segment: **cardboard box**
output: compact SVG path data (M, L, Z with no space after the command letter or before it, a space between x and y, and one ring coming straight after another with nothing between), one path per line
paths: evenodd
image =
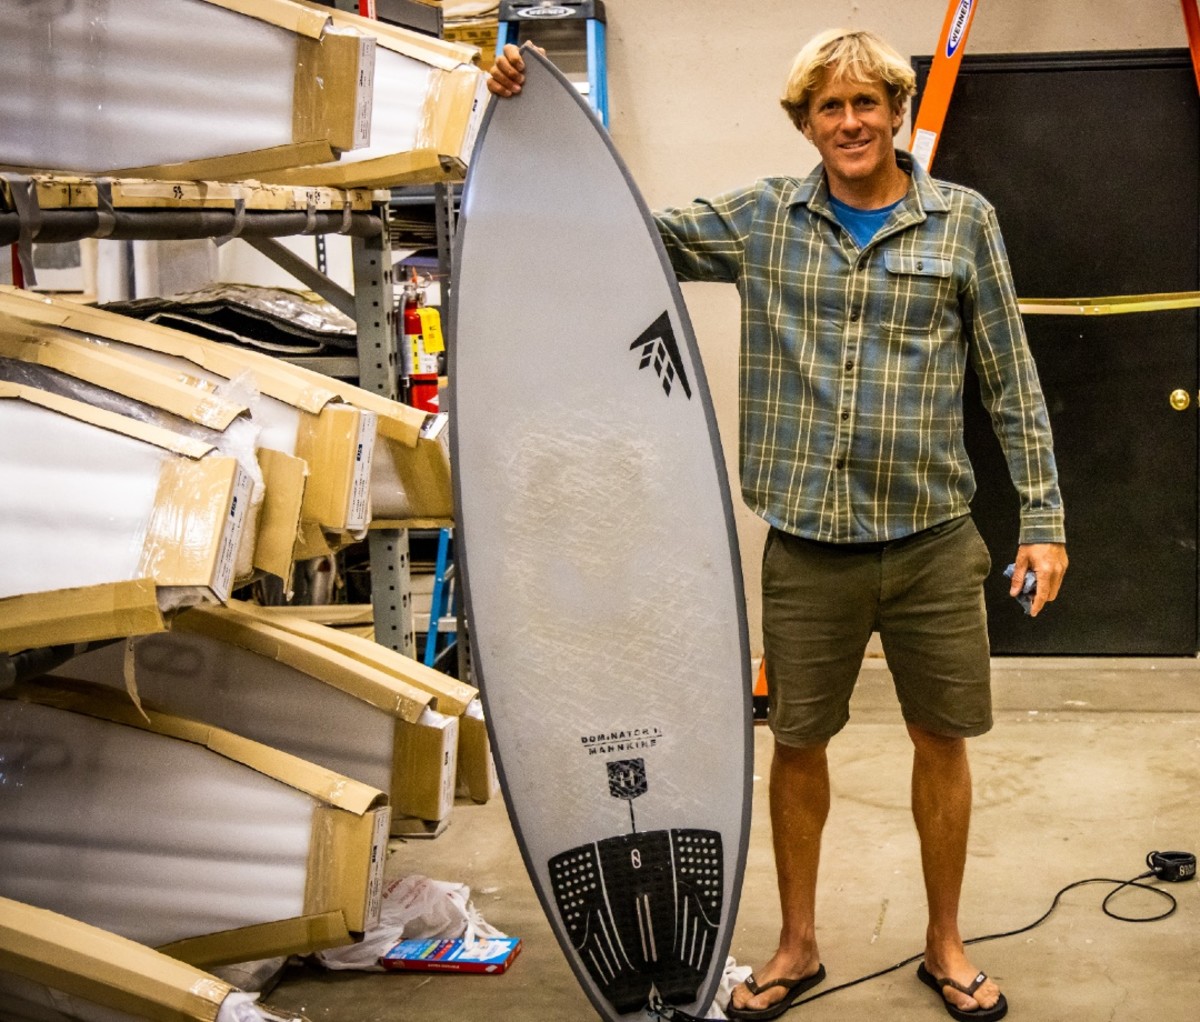
M231 601L227 608L213 611L217 614L242 613L271 626L334 649L368 668L382 671L432 696L431 708L450 716L462 715L478 696L478 689L375 642L347 632L343 628L329 627L309 619L308 615L314 613L334 613L338 608L285 608L263 607L241 601Z
M333 25L327 14L286 0L175 0L171 17L156 25L146 22L141 4L110 4L99 22L75 5L8 11L3 31L14 51L25 59L9 62L0 82L12 100L0 135L0 161L10 166L142 177L237 179L270 169L333 159L340 151L368 144L375 44L373 35ZM105 87L103 105L83 101L100 83ZM133 50L137 59L122 60Z
M84 1006L65 1001L81 1001L94 1010L79 1013L79 1017L93 1017L95 1007L162 1022L215 1022L226 1001L244 998L235 988L215 976L138 943L62 915L0 897L0 1002L16 1013L25 1003L34 1017L38 1008L73 1014ZM302 1022L302 1018L271 1008L272 1014Z
M504 937L471 941L460 939L403 940L379 959L385 969L393 971L438 971L496 975L505 973L521 951L521 938Z
M448 817L453 807L456 782L459 718L427 710L417 722L405 722L397 726L397 744L392 785L395 813L430 822L442 821Z
M132 419L178 432L180 419L199 428L190 433L236 459L255 480L246 519L256 527L244 530L236 561L235 579L249 580L255 569L289 579L306 474L303 461L267 448L252 452L248 408L218 395L214 383L123 352L84 340L82 336L12 319L0 327L0 357L13 360L0 370L0 377L105 408Z
M204 377L202 370L228 380L248 372L263 396L318 418L326 408L339 402L375 415L378 434L387 446L399 445L416 450L424 429L428 441L430 415L353 386L257 352L235 348L176 330L0 285L0 323L6 315L27 322L43 324L130 346L148 353L182 359L191 364L183 370ZM413 494L429 494L428 502L448 514L452 507L448 461L443 453L419 451L405 484ZM337 414L311 428L304 440L310 451L339 450L339 464L356 464L358 437ZM359 475L333 472L338 482L321 482L322 466L310 465L308 488L318 491L307 497L313 507L342 508L342 490L337 490ZM373 502L387 498L371 473L370 497ZM346 531L346 522L322 521L317 524L334 533ZM346 509L351 509L351 494L345 493ZM438 430L432 444L444 443ZM283 452L295 456L294 448Z
M40 390L0 382L0 423L9 440L0 463L0 501L5 517L9 552L0 568L0 598L38 597L31 612L13 603L1 630L18 620L23 631L34 621L47 621L47 592L65 592L62 622L69 633L67 615L81 610L77 590L149 578L157 588L158 606L164 610L195 603L229 598L242 531L247 525L250 477L235 459L218 456L210 445ZM143 598L142 590L118 589L118 599ZM40 638L46 645L65 641L54 629ZM101 620L89 611L91 629Z
M449 742L456 755L457 725L417 726L422 720L454 721L439 715L425 716L433 697L390 671L350 657L332 644L323 644L284 630L250 614L225 608L199 608L175 616L169 633L135 640L132 677L128 680L123 648L116 644L80 655L53 671L56 677L85 680L121 690L131 684L146 706L220 727L295 755L389 793L390 802L440 821L450 813L441 786L454 783L456 763L443 763L443 747Z
M334 392L321 386L323 381L298 377L279 369L284 362L101 310L76 307L46 299L30 301L22 292L0 291L0 316L9 311L50 328L74 332L65 335L63 345L86 344L80 337L95 336L118 345L117 354L174 372L207 384L223 384L249 371L263 396L256 408L256 419L265 429L259 445L305 461L309 470L302 497L301 517L331 531L362 535L369 520L371 467L378 423L374 412L341 402ZM280 513L288 518L295 485L281 497L289 502ZM277 560L271 574L281 574ZM283 542L274 537L274 548Z
M0 730L42 750L38 757L9 763L13 782L0 789L0 812L6 823L5 868L0 874L0 895L64 914L167 952L198 967L272 957L348 943L378 924L389 817L385 793L355 780L219 728L148 709L142 712L122 693L89 685L44 682L10 689L0 701Z
M460 717L457 777L457 793L481 804L489 801L499 793L499 779L480 702L476 699Z
M454 512L453 487L449 443L449 416L443 412L430 416L422 428L414 446L386 440L376 453L372 470L373 517L376 528L445 527L453 524Z
M305 489L301 517L320 524L327 530L361 534L366 528L371 516L370 493L371 466L375 450L376 420L374 413L343 404L330 404L323 408L318 416L303 418L294 453L310 466L309 482Z
M443 31L443 37L457 43L478 48L484 56L484 60L490 63L496 52L498 32L498 21L495 17L489 18L478 17L447 22Z
M463 179L488 100L487 75L477 66L479 50L338 10L330 15L337 27L372 34L376 37L374 76L375 104L370 146L343 154L338 161L265 173L262 179L281 182L381 188Z

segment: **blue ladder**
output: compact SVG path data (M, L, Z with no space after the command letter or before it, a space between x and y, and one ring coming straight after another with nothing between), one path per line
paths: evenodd
M452 529L442 528L439 533L429 620L425 643L423 662L427 667L434 667L440 655L450 648L458 638L458 588L455 582L455 570L451 553ZM456 638L441 646L439 641L452 631Z
M587 61L587 99L606 128L609 124L609 112L606 67L606 13L603 0L586 0L579 2L556 3L551 0L501 0L498 13L497 56L506 44L520 45L528 40L546 50L549 58L555 61L555 49L565 43L574 50L578 45L578 33L582 30ZM577 83L583 93L582 81Z

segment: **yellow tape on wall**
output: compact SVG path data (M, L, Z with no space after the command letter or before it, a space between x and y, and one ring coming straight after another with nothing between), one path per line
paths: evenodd
M1160 311L1200 307L1200 292L1176 292L1151 294L1078 298L1019 299L1019 309L1023 314L1052 315L1108 315Z

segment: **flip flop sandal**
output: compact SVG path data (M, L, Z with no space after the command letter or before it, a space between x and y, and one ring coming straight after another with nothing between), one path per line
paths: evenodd
M744 982L751 993L756 996L767 990L777 987L785 988L785 995L781 1000L762 1009L736 1008L731 1001L726 1010L727 1017L733 1020L768 1020L776 1018L792 1007L795 1000L801 995L824 980L826 975L824 966L820 965L814 974L795 980L781 979L758 984L752 975Z
M995 1022L1006 1015L1008 1008L1007 1000L1002 993L996 1004L989 1008L979 1008L972 1010L961 1009L946 1000L943 991L945 987L949 987L971 997L988 978L985 973L980 972L972 983L965 986L949 978L936 978L922 962L918 967L917 974L920 981L938 993L947 1012L958 1022Z

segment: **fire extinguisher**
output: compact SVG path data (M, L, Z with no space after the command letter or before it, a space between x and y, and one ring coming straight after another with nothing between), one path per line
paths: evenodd
M409 390L409 404L421 410L434 413L439 412L438 369L438 355L444 348L440 325L440 318L436 309L423 305L423 292L411 281L404 288L403 323L403 341L407 352L411 354L411 370Z

